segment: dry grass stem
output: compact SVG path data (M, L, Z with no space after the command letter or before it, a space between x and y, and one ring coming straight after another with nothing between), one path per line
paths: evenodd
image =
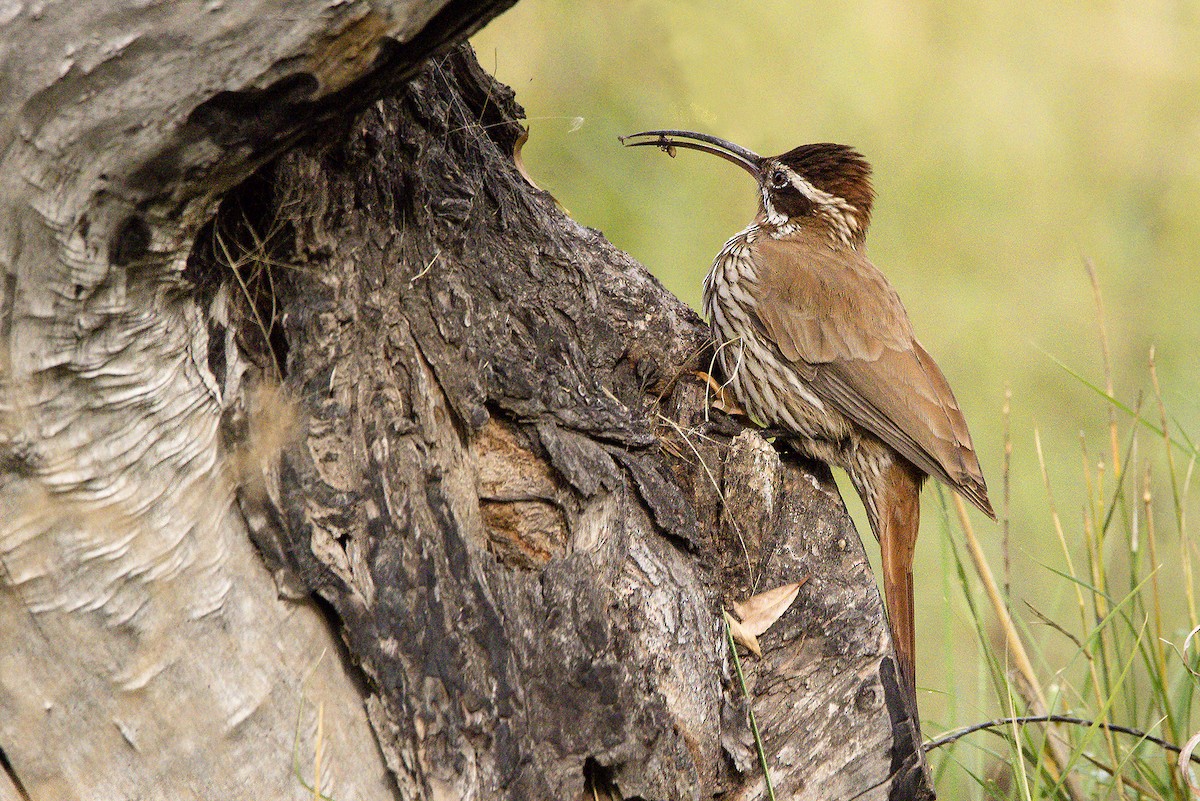
M1001 544L1004 572L1004 595L1007 600L1011 599L1010 523L1011 513L1011 467L1013 447L1011 433L1011 387L1006 386L1002 408L1003 432L1002 497L1000 524L1001 528Z
M990 567L975 534L962 498L955 492L952 496L960 525L964 535L973 566L982 582L987 596L1004 634L1006 651L1010 656L1022 681L1014 684L1028 709L1039 715L1048 714L1049 708L1043 691L1018 632L996 583ZM1066 740L1051 727L1045 744L1049 761L1045 767L1056 782L1060 782L1072 801L1082 801L1086 796L1082 791L1078 777L1071 773L1064 773L1070 763L1070 747Z
M1103 299L1096 269L1091 259L1085 258L1084 263L1093 292L1102 357L1106 393L1110 399L1115 399L1111 355L1105 318ZM1114 480L1120 476L1121 467L1116 409L1111 402L1107 408L1109 425L1112 465Z

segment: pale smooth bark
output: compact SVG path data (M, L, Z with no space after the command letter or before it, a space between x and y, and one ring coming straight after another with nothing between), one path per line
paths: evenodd
M311 782L320 738L324 784L338 799L392 799L396 790L368 725L359 684L346 670L339 641L312 603L281 600L234 504L237 479L220 436L221 418L243 402L236 383L214 377L206 364L207 328L181 274L195 237L223 192L316 119L348 113L357 86L396 80L438 40L467 30L496 4L459 4L443 15L444 2L92 2L0 4L0 368L0 746L23 788L33 799L311 798L293 767Z

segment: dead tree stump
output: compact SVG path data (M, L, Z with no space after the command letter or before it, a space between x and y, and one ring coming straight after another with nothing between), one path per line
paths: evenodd
M772 586L807 578L800 599L765 639L764 660L747 660L750 689L780 798L849 797L885 781L913 752L893 744L893 721L903 733L887 637L875 583L827 469L780 457L769 443L706 405L705 385L692 373L708 364L707 327L638 265L565 215L517 172L512 155L522 133L512 93L485 74L467 49L432 61L399 97L381 102L341 133L299 147L258 178L257 197L232 198L229 208L242 218L253 207L259 229L286 229L288 241L272 277L287 395L297 401L304 441L285 451L270 515L282 524L268 533L282 566L329 603L370 683L372 722L385 736L388 764L416 796L440 787L492 797L573 798L600 779L628 798L752 797L764 789L740 691L733 682L721 608Z
M220 22L261 36L242 77L211 71L215 50L171 48L208 23L142 17L139 36L64 84L7 69L4 186L0 465L0 798L310 797L316 774L331 797L428 799L763 798L766 789L745 713L753 707L778 798L915 798L927 794L922 758L904 709L876 584L827 468L793 458L711 406L695 371L708 366L708 329L640 265L564 214L516 168L521 109L458 42L499 7L494 3L409 4L402 20L346 4L341 16L278 33L251 14ZM799 598L762 638L763 658L743 656L749 699L736 682L721 612L736 600L801 579ZM41 29L18 11L0 30L35 39L60 23L55 11ZM97 19L91 31L118 42L119 26Z

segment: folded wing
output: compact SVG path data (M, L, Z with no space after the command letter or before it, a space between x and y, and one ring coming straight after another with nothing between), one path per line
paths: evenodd
M838 252L799 241L764 238L755 244L757 283L753 288L764 332L800 373L818 397L878 437L926 473L948 484L987 515L994 517L981 470L964 417L942 372L914 336L905 309L885 277L861 253Z

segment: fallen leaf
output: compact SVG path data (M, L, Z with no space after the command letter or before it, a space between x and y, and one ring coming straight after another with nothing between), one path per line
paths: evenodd
M746 631L755 636L765 633L786 611L794 601L801 586L807 581L807 577L800 581L781 586L755 595L743 602L734 603L734 611L741 620L741 625Z
M725 610L724 615L726 623L735 642L742 645L761 659L762 655L761 648L755 635L751 633L740 623Z

